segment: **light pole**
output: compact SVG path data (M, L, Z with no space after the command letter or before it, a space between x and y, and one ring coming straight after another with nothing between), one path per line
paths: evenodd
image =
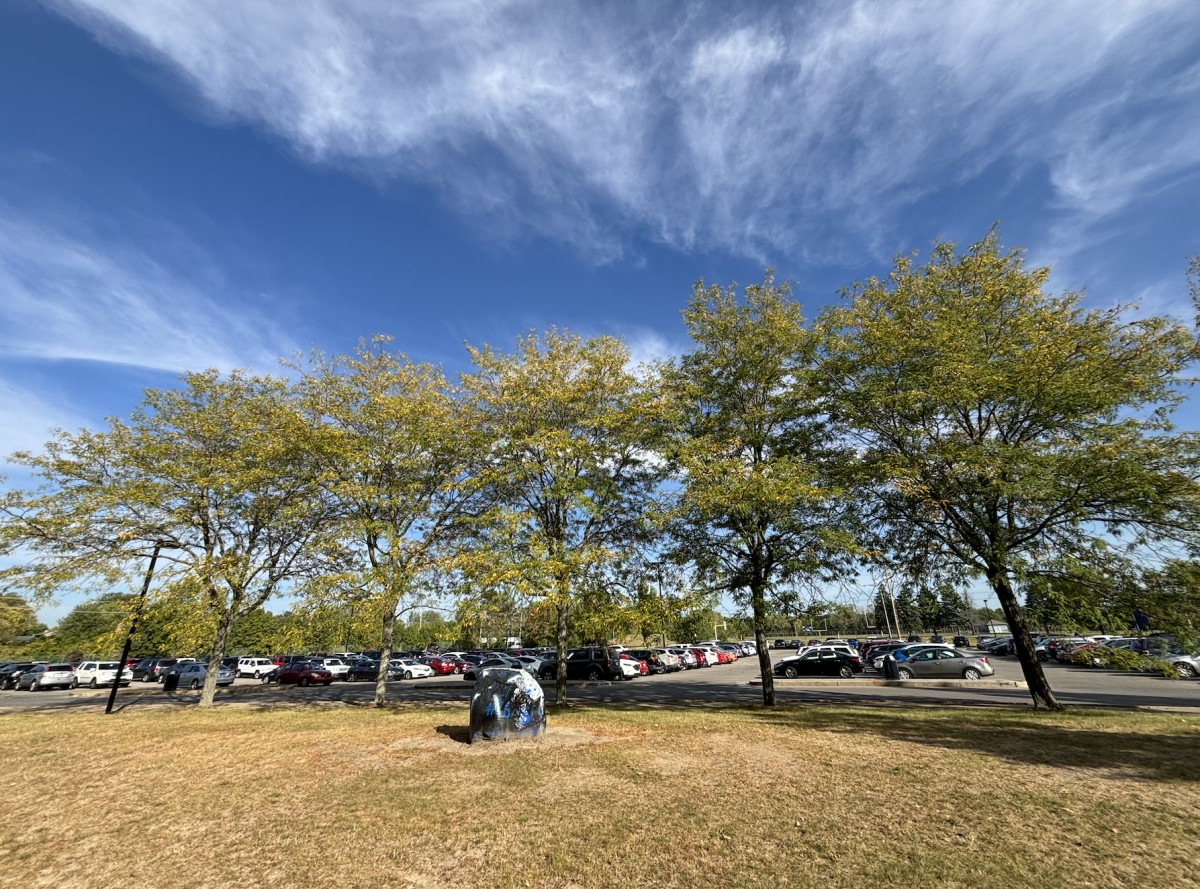
M106 705L105 714L111 714L134 636L142 613L158 557L163 545L160 541L155 544L130 628L125 641L110 694Z

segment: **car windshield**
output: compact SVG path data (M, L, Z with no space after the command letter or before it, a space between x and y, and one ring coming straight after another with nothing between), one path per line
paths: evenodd
M104 670L113 670L118 669L119 665L115 662L107 663L100 663L97 668Z
M55 665L50 665L45 668L45 672L70 672L74 668L69 664L57 664Z

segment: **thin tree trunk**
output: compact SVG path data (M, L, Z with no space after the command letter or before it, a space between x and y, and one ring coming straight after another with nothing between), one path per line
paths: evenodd
M763 700L765 706L776 706L776 698L770 654L766 644L765 621L766 606L763 585L755 583L752 587L752 606L756 646L762 680Z
M1037 709L1059 710L1063 709L1049 685L1035 650L1022 609L1009 582L1007 570L997 567L989 567L987 574L990 585L996 593L1006 618L1025 680Z
M386 702L387 683L388 670L393 642L396 603L392 603L386 610L382 626L382 636L379 671L377 675L374 702L375 707L383 707Z
M566 661L567 649L568 603L562 602L557 607L557 660L556 683L556 704L560 706L567 706L567 665Z
M222 615L219 621L206 672L205 679L198 706L207 708L213 706L215 693L221 664L235 621L235 607L230 607Z

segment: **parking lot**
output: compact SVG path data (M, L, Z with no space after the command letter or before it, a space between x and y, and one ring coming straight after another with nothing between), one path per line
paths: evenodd
M737 663L611 683L570 683L568 699L580 702L654 706L696 706L761 702L761 686L752 683L758 678L758 659L742 658ZM1063 703L1078 706L1177 708L1200 709L1200 680L1173 680L1151 675L1117 672L1050 662L1044 665L1050 684ZM1028 707L1030 695L1022 688L996 688L987 683L953 688L879 687L861 679L853 681L810 680L800 687L781 680L776 686L779 701L789 703L952 705ZM266 685L252 679L238 679L231 689L218 689L216 704L264 706L316 702L325 704L370 702L375 691L373 682L337 682L327 688ZM0 691L0 711L25 709L92 710L105 707L108 689L67 691ZM389 700L398 701L468 701L474 684L453 675L388 683ZM186 706L198 700L197 692L166 693L153 683L135 682L118 692L119 709L153 706ZM992 658L997 680L1021 680L1021 670L1014 657ZM773 661L789 655L788 651L771 651ZM545 684L548 699L553 700L553 683ZM864 679L880 679L877 673L867 672Z

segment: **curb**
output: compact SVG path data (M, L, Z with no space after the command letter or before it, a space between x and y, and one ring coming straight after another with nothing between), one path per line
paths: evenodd
M793 687L825 687L834 686L857 687L944 688L966 688L970 689L989 688L1028 689L1025 681L988 679L972 680L926 680L842 679L789 679L775 676L774 682L776 686ZM749 685L761 685L763 681L759 678L750 680Z

